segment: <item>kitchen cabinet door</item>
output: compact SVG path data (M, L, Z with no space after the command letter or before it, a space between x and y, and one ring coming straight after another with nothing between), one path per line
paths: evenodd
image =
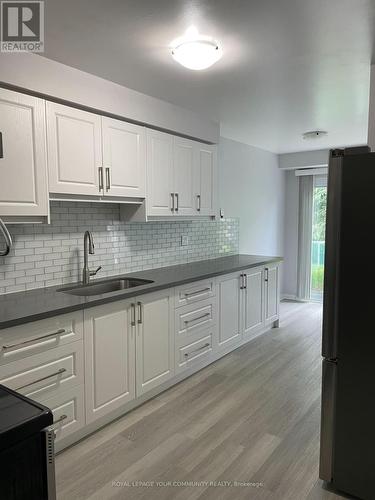
M40 99L8 90L0 89L0 217L13 216L23 217L32 216L48 216L47 170L45 136L45 114L44 101Z
M89 423L109 413L134 399L135 395L135 334L131 316L136 312L130 301L125 300L90 308L84 311L85 375L86 421Z
M196 203L195 208L198 215L202 215L211 216L215 215L216 203L216 191L217 147L213 145L207 145L199 143L196 143L196 156L195 191Z
M104 189L105 195L120 197L136 197L140 198L145 196L145 172L146 150L146 137L145 128L137 125L114 119L103 117L102 122L103 145Z
M280 300L279 281L279 264L269 265L270 266L265 267L265 320L266 326L270 324L279 319L279 304Z
M194 190L195 182L194 175L196 170L195 166L196 162L196 153L194 141L177 137L174 137L174 159L173 163L174 175L174 181L175 205L174 209L175 215L188 216L197 215L196 204L196 198Z
M246 270L243 273L244 286L243 291L243 314L242 318L243 322L243 331L244 339L249 340L257 335L256 334L264 328L265 324L265 307L264 300L265 296L264 292L265 284L264 277L265 273L263 267L259 268L254 268Z
M173 173L173 136L168 134L148 129L146 133L147 137L147 197L146 201L147 207L147 215L154 216L174 216Z
M103 191L101 178L102 156L101 116L91 113L56 103L46 102L47 124L47 137L49 184L49 193L80 195L102 195Z
M174 337L173 318L174 296L172 291L168 290L150 294L140 297L137 301L137 323L136 346L136 391L137 397L160 385L170 379L174 373Z
M217 348L219 351L226 350L230 350L241 342L242 337L241 332L241 311L242 313L241 300L242 296L240 287L241 285L241 278L240 273L232 273L227 275L222 276L217 279L217 290L219 314L218 343Z

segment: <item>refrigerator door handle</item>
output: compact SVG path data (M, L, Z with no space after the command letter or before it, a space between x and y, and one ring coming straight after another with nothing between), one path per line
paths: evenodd
M319 476L323 481L331 482L333 478L333 458L334 438L335 416L335 396L336 388L337 366L337 362L330 360L324 360L322 370L322 390L321 413L320 453L320 459Z
M327 359L333 359L337 358L338 317L339 303L340 249L341 204L342 178L342 156L335 156L334 151L330 154L328 178L327 213L326 236L325 263L324 296L323 301L324 314L323 321L322 356Z

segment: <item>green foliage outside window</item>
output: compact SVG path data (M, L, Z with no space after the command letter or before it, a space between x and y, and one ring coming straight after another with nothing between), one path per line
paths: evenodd
M316 187L314 190L314 209L313 232L313 241L324 241L325 239L326 210L327 200L327 189L324 187Z

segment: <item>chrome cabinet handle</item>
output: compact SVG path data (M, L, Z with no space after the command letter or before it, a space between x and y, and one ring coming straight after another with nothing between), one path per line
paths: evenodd
M242 274L240 274L240 289L241 291L244 287L244 275Z
M209 287L205 288L204 289L189 293L186 293L184 294L186 298L192 297L199 294L203 293L207 291L209 291L212 289Z
M175 208L175 202L174 193L171 193L171 202L172 200L171 207L171 211L174 212Z
M0 132L0 159L3 159L4 158L3 141L2 132Z
M247 275L246 273L243 275L244 279L244 287L242 288L247 289Z
M137 302L138 308L138 324L142 324L143 322L143 311L142 304L141 302Z
M68 418L67 415L64 414L60 416L52 425L48 427L48 431L53 431L57 430L57 429L62 423L62 422Z
M5 249L0 251L0 256L4 256L8 255L12 247L13 241L12 243L12 238L6 226L2 220L0 218L0 230L2 233L4 237L6 246Z
M15 389L17 391L25 388L37 383L59 375L67 371L65 368L61 368L56 372L46 376L42 377L31 382L23 385Z
M6 350L15 348L20 346L27 345L34 342L39 340L43 340L54 336L66 333L73 333L70 331L65 330L67 329L60 329L55 332L42 336L36 337L32 339L13 344L7 344L2 346L2 350Z
M206 349L204 348L210 347L210 343L206 343L202 346L201 347L189 352L190 353L185 353L184 356L186 358L192 354L200 351L201 350Z
M108 192L111 188L110 170L110 168L108 167L106 167L106 191Z
M198 193L197 198L198 203L197 210L199 213L201 210L201 195L199 194Z
M269 278L269 269L267 268L265 268L265 282L268 282Z
M187 324L191 322L206 318L207 317L212 315L209 313L207 313L205 314L195 318L193 318L189 320L184 320L184 323Z
M175 212L178 212L179 208L179 194L177 193L175 193L176 203Z
M131 325L133 328L136 324L136 320L135 316L136 314L135 309L135 305L133 302L131 305Z
M103 191L104 187L103 170L103 167L99 167L98 169L99 177L99 192L102 191Z

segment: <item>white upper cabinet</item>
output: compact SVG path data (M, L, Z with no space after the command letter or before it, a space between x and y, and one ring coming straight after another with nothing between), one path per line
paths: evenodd
M143 198L145 194L145 128L122 121L108 118L59 104L47 102L47 134L49 178L49 192L56 194L90 196L107 196L117 198Z
M196 214L194 192L194 180L196 156L196 142L178 137L174 137L174 189L175 203L174 208L175 214L180 215L188 216Z
M48 203L45 131L45 113L43 100L30 96L3 89L0 90L0 216L7 220L7 216L24 217L46 217L48 213Z
M173 215L174 202L173 185L173 136L165 133L152 130L147 130L147 211L148 215L157 216L166 216Z
M105 193L111 196L132 197L145 197L145 164L146 142L145 128L137 125L118 120L102 117L103 146L103 157L104 175Z
M46 102L49 186L50 193L83 195L100 195L102 191L99 179L99 170L102 165L101 117L95 114L51 102Z
M215 145L207 145L194 141L147 129L147 215L163 217L172 216L176 217L181 216L186 217L203 215L208 216L215 216L215 210L217 154Z
M195 209L200 215L215 216L216 202L215 198L216 194L216 182L217 148L213 145L208 145L196 143L196 151L197 159L195 163L195 192L196 202Z
M102 200L133 204L137 208L122 212L134 220L147 220L147 218L215 216L216 176L217 162L215 145L206 145L196 141L153 130L121 120L106 117L74 107L44 100L0 88L0 217L9 216L9 222L13 217L34 216L38 221L49 214L48 199Z

